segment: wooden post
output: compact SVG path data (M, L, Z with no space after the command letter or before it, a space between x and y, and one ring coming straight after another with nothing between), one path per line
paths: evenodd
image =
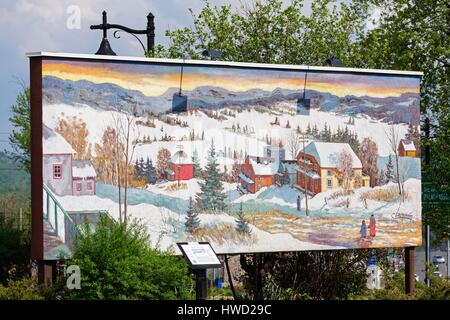
M414 266L414 251L415 253L414 247L405 247L405 290L406 294L414 294L415 288Z
M39 260L38 263L38 282L39 284L43 284L45 286L49 286L52 284L55 277L56 276L55 271L55 263L52 261Z

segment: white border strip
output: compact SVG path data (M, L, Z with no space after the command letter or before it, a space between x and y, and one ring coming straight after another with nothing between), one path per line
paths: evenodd
M275 69L301 70L318 71L344 72L355 73L368 73L379 74L400 75L423 76L423 72L415 71L386 70L372 69L361 69L353 68L331 67L313 66L299 65L277 64L256 63L203 60L194 60L149 58L140 57L122 56L97 55L91 54L60 53L58 52L32 52L25 55L29 58L34 57L53 57L79 59L90 59L116 61L144 62L151 63L181 64L222 66L254 68Z

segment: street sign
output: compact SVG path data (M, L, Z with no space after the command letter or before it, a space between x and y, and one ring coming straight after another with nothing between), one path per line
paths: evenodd
M450 205L450 193L443 190L433 183L427 173L422 172L422 203L424 207L438 205Z
M376 265L376 256L373 256L369 258L368 262L368 266L371 266Z

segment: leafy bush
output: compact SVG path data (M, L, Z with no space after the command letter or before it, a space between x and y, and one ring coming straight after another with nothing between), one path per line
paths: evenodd
M103 215L98 224L95 232L91 231L87 223L82 227L81 236L75 241L73 257L67 265L79 265L81 273L81 290L69 290L69 298L76 299L187 299L192 297L192 280L187 273L187 266L183 259L150 247L149 240L145 228L135 221L125 224L114 221Z
M6 287L0 284L0 300L42 300L43 296L40 294L38 286L35 278L23 278L18 280L8 279Z
M384 289L378 290L368 290L363 294L350 297L351 299L364 300L450 300L450 282L445 278L438 277L432 274L434 267L430 266L429 272L428 276L431 282L431 287L427 287L425 283L418 281L415 282L415 293L409 295L405 293L405 275L404 270L398 272L394 272L391 270L385 270L386 278L386 285Z
M0 212L0 284L6 284L9 279L13 279L24 276L29 274L31 260L30 259L30 252L31 248L30 235L29 231L23 231L18 229L13 221L5 219L3 215Z

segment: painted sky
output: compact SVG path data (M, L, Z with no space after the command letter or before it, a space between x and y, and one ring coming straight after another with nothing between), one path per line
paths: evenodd
M137 90L148 96L160 96L170 88L179 87L181 72L180 66L168 65L154 65L138 63L125 63L69 61L54 60L45 62L43 69L43 76L54 76L66 80L78 81L85 80L97 83L113 83L126 89ZM182 89L189 91L201 86L212 86L221 87L230 91L241 92L253 89L272 91L278 88L297 90L303 90L305 75L303 71L288 71L264 69L253 69L195 66L184 66ZM308 72L307 89L311 89L343 96L347 95L381 97L398 96L404 93L419 93L419 78L415 77L332 73L318 72Z

